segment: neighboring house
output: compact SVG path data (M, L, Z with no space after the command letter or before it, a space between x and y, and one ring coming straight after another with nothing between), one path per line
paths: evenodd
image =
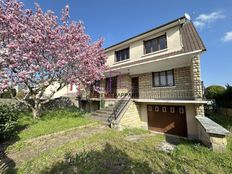
M204 115L204 108L203 104L207 102L202 100L202 85L200 71L200 56L206 49L192 22L185 17L182 17L175 20L128 39L105 49L105 51L108 56L107 64L109 67L105 73L105 79L95 84L100 86L103 94L100 100L100 94L92 90L91 95L90 102L85 101L85 98L81 99L81 107L86 108L89 104L91 112L100 109L100 103L103 99L107 108L96 111L92 116L105 118L111 123L119 127L140 127L151 130L161 132L192 138L196 138L198 134L197 129L197 121L195 117L200 115ZM121 97L128 93L130 97Z
M53 99L63 97L67 97L76 98L78 93L76 92L78 92L78 88L77 85L73 84L69 84L58 91L56 92L55 93L52 98ZM59 83L54 83L56 84L51 85L45 90L45 94L43 95L47 96L51 95L52 92L57 89L59 85L57 84Z
M78 86L74 84L71 84L67 85L58 91L54 93L54 96L53 94L52 99L63 97L76 98L78 94ZM49 96L53 93L54 89L55 90L55 92L59 85L58 84L58 83L55 83L46 88L45 92L44 93L44 98L48 97ZM26 86L27 85L21 84L20 84L15 87L15 88L17 92L17 93L21 91L25 92L26 94L28 91L28 90Z

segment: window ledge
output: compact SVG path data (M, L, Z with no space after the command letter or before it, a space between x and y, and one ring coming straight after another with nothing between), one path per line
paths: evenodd
M130 58L128 59L116 62L113 63L113 65L122 63L130 61Z
M156 54L168 51L168 48L164 49L150 53L145 54L140 57L146 57L152 55L156 55Z
M162 86L158 87L160 86L154 87L153 85L152 89L161 89L172 88L176 88L176 86Z

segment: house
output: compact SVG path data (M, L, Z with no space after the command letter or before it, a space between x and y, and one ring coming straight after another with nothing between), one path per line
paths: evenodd
M154 131L196 139L195 138L199 137L197 116L204 116L204 104L207 102L202 99L202 85L200 69L200 62L201 54L207 51L201 39L192 22L184 16L160 26L138 35L106 48L105 51L108 57L107 62L108 68L105 73L105 77L103 80L96 82L94 86L100 87L100 93L90 89L90 103L84 97L80 98L80 107L91 110L94 117L107 122L112 126L121 128L126 127L139 127Z

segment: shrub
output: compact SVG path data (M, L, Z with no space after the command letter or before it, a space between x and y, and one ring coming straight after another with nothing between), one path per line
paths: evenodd
M232 85L231 87L228 83L228 85L226 85L226 90L222 93L218 94L216 98L216 102L218 106L223 107L232 108Z
M0 95L0 98L13 98L11 96L11 92L14 98L16 95L16 89L12 88L14 89L8 89L10 90L6 91Z
M17 125L18 115L18 111L17 106L13 105L0 105L0 140L3 140L8 139L13 136L15 135L15 129Z
M205 97L208 99L216 99L218 95L223 93L225 91L225 87L217 85L213 85L208 87L207 87L205 91Z

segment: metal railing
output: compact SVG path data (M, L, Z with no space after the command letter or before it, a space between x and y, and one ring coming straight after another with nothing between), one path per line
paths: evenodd
M111 114L108 119L108 121L110 125L110 127L114 127L113 126L115 122L118 118L124 109L128 104L130 101L131 97L130 95L126 95L118 101L115 105Z

